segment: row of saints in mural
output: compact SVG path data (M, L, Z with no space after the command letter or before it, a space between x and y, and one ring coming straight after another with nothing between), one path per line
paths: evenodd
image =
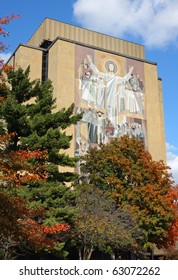
M102 68L100 62L100 70L93 61L91 55L83 53L83 58L81 55L81 63L79 59L76 74L76 97L75 101L77 113L83 112L83 119L77 124L75 133L76 141L75 155L84 155L87 151L89 147L93 147L102 143L106 144L116 137L119 137L126 134L130 136L134 135L136 137L145 141L146 129L146 123L144 115L144 84L143 80L138 73L134 70L134 66L130 66L127 72L121 76L119 72L120 68L117 61L112 56L103 58L102 63Z

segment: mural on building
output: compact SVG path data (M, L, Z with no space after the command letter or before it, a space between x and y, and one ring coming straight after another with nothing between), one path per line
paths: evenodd
M77 124L75 134L76 140L75 155L84 155L89 147L92 147L102 143L107 143L112 139L126 134L135 136L146 141L146 124L144 112L144 76L143 63L141 62L96 50L80 46L76 46L75 76L76 80L75 96L76 112L83 112L83 119Z

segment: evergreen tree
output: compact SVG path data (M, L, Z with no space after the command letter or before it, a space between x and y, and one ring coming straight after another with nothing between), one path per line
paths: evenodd
M25 189L24 196L28 198L29 202L29 207L35 207L39 210L42 206L45 211L45 215L42 221L48 225L52 225L59 222L63 222L72 224L73 220L73 204L75 200L75 192L66 186L65 182L70 182L76 178L75 172L60 172L60 166L75 167L75 159L65 154L63 151L69 148L72 137L71 135L66 135L65 129L77 123L81 119L82 115L73 115L74 107L74 103L67 109L64 108L58 111L55 110L55 100L53 97L53 89L51 81L47 80L44 84L37 80L31 82L29 76L30 70L29 66L25 71L20 68L16 70L11 69L7 72L9 85L0 89L0 94L3 98L3 101L0 105L1 133L7 132L13 134L9 148L13 150L20 150L26 148L31 150L48 151L48 156L45 163L47 170L47 177L45 182L29 184Z

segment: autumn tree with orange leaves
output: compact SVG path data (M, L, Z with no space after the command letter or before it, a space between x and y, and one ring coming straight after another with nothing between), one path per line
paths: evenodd
M46 181L31 182L23 188L28 199L30 207L35 207L38 209L44 208L46 214L39 218L39 222L52 227L55 224L66 224L73 225L74 219L75 209L72 208L75 203L75 192L64 183L74 180L77 176L72 169L67 172L63 171L61 166L75 167L75 159L66 154L64 150L69 148L72 136L66 134L66 128L76 123L81 119L81 115L73 115L74 103L67 109L64 108L58 111L54 111L55 105L55 100L53 96L53 89L51 81L46 81L44 84L37 80L31 81L29 76L30 68L28 67L25 71L21 68L15 69L11 69L7 72L8 86L5 85L0 91L0 95L3 97L3 101L0 105L0 134L4 134L7 131L11 136L9 143L9 149L15 152L23 150L27 148L32 151L42 151L47 150L46 168L48 175ZM63 253L67 256L68 252L69 242L65 242L63 249L60 241L55 247L52 253L60 258ZM30 102L32 97L34 102ZM46 255L45 258L51 257ZM55 240L57 238L53 236ZM61 254L61 248L63 252ZM39 257L43 258L44 256Z
M13 151L9 149L9 143L11 135L5 134L0 136L0 221L1 231L0 236L2 240L7 243L7 240L10 240L9 247L25 247L37 252L46 249L51 250L57 241L61 241L60 233L69 229L69 225L60 224L56 224L52 226L47 226L39 222L39 217L43 217L44 213L44 209L35 209L35 207L29 208L29 202L24 191L24 186L27 186L32 183L37 183L40 181L45 181L47 177L47 171L44 164L47 157L47 151L39 152L41 151L33 151L27 150ZM7 248L2 249L3 245L2 243L0 251L4 250L5 251L3 255L7 255ZM51 237L56 234L56 241Z
M37 253L41 251L51 250L57 246L58 251L62 250L63 245L61 234L70 228L68 225L63 223L54 223L50 225L45 224L43 219L46 214L44 207L36 207L36 204L30 199L30 186L34 185L38 185L42 182L46 182L48 175L46 164L48 156L48 151L45 149L42 150L36 149L31 150L27 147L19 149L17 146L12 147L12 141L18 137L19 137L17 128L11 123L11 130L8 126L8 121L4 118L3 111L4 105L7 102L9 89L8 78L9 71L13 71L12 68L4 64L2 59L0 59L0 113L1 117L0 122L0 202L0 224L1 228L0 239L0 258L5 259L10 259L16 257L16 254L22 254L26 255L32 253ZM19 16L12 15L4 18L0 18L0 35L7 37L8 33L3 26ZM24 108L22 105L21 115L16 116L15 120L18 124L19 118L23 117ZM1 52L7 47L1 42L0 47ZM23 91L21 95L25 94Z
M101 189L114 198L119 208L126 208L133 213L132 214L145 237L142 243L143 248L154 248L155 245L159 248L168 247L173 245L177 239L178 235L177 214L178 206L176 202L177 200L177 189L172 186L171 174L168 172L169 168L161 161L154 161L148 151L145 151L143 142L134 137L123 136L119 139L115 139L109 144L105 145L101 145L100 149L93 148L89 152L83 159L82 169L83 173L81 180L93 184L98 188Z

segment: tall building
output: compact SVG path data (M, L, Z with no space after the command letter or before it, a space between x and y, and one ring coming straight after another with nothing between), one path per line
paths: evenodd
M26 44L20 44L13 54L8 63L15 67L20 66L25 69L30 65L31 73L31 79L41 79L43 83L48 78L53 81L54 91L54 96L57 102L57 109L63 108L75 103L75 113L83 111L83 118L75 127L71 127L68 132L74 136L72 144L69 151L69 155L83 155L89 147L93 147L101 143L108 143L113 137L119 137L124 134L133 135L144 140L145 147L151 154L154 160L166 159L164 124L162 93L162 84L157 72L157 64L146 60L144 53L144 46L95 32L61 22L52 19L46 18L32 36Z

